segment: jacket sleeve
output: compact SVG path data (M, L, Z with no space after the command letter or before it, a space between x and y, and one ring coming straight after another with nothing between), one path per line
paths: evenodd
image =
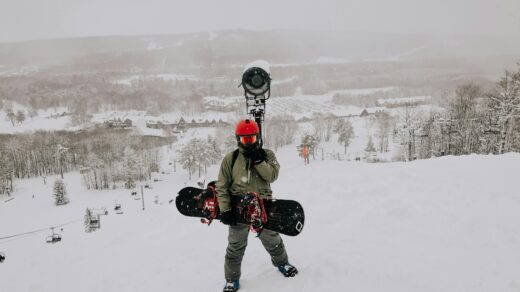
M216 186L217 196L218 201L220 210L221 213L226 211L231 210L231 205L230 190L229 188L232 182L232 171L231 166L232 156L226 155L221 164L221 165Z
M256 165L255 164L255 168L258 173L263 179L269 183L273 183L278 177L280 166L277 160L273 151L269 150L265 150L267 155L267 160Z

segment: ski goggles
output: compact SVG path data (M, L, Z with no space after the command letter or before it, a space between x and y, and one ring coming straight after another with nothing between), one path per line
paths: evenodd
M255 135L251 135L247 136L238 136L238 138L239 142L243 145L247 145L256 143L257 139L257 136Z

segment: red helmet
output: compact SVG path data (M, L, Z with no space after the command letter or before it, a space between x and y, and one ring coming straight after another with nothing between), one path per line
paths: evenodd
M247 119L241 121L237 124L235 134L238 136L259 135L259 129L258 125L255 121Z
M238 142L244 145L249 145L257 143L258 139L259 129L258 125L256 122L252 120L247 119L241 121L237 124L235 133L237 138Z

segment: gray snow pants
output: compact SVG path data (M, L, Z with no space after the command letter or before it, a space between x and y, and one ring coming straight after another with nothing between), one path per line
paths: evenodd
M241 264L247 244L249 229L248 225L238 224L237 225L229 227L228 244L225 259L225 276L226 280L238 280L241 275ZM278 233L270 230L263 230L259 237L264 247L271 257L272 265L277 266L288 263L288 258L282 239Z

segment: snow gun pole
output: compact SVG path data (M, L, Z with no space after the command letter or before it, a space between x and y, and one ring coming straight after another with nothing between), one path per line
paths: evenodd
M143 212L145 210L145 206L144 197L143 185L141 185L141 189L142 203L142 208Z
M258 60L246 65L242 78L242 82L239 86L244 87L244 94L246 101L246 108L247 112L255 121L258 125L260 131L259 135L260 139L260 144L263 144L263 124L265 113L265 101L270 98L270 86L271 80L269 71L269 65L266 61Z

